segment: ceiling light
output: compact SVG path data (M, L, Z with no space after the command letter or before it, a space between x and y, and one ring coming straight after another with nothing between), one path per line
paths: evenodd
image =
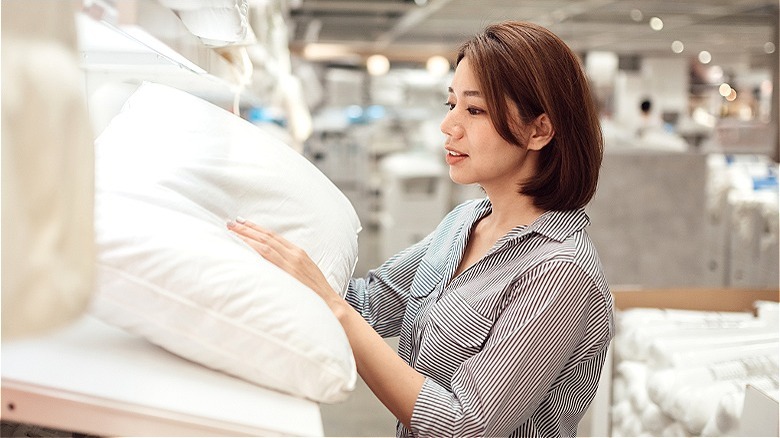
M440 55L436 55L429 58L426 63L426 68L429 73L434 76L439 77L444 75L450 71L450 63L448 59Z
M676 40L672 42L671 48L674 53L682 53L684 50L684 45L681 41L677 40Z
M632 9L630 12L630 16L635 22L639 22L642 21L643 17L643 13L638 9Z
M352 55L348 48L345 45L335 44L310 43L304 47L303 54L306 59L314 61L336 59L345 57Z
M698 53L698 59L702 64L708 64L712 59L710 52L704 50Z
M766 42L763 47L765 52L765 53L770 54L775 52L775 44L771 42Z
M651 28L656 31L659 31L663 29L663 21L658 17L652 17L649 23Z
M370 75L374 76L378 76L386 74L389 70L390 64L388 58L383 55L376 54L368 57L366 64L367 69Z
M727 83L722 83L719 87L719 94L724 97L726 97L730 95L732 91L732 87Z
M726 100L730 101L731 102L737 99L737 94L736 90L732 89L731 90L728 96L726 96Z

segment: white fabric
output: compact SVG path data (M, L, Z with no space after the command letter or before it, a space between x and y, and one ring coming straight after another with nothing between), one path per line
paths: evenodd
M248 22L248 10L249 6L247 0L159 0L161 4L175 11L185 26L191 33L200 38L203 43L209 46L220 47L229 45L246 43L247 37L254 38Z
M157 0L163 5L172 9L179 10L209 9L212 8L231 8L246 2L245 0Z
M93 137L86 108L83 73L78 64L72 6L69 2L41 1L31 8L28 2L4 2L2 8L3 19L2 34L2 245L2 336L4 340L36 334L71 321L86 310L94 284L93 199Z
M777 322L771 311L777 308L777 303L756 302L755 307L764 308L765 318L756 318L751 312L716 312L651 309L630 309L618 313L617 333L614 353L616 357L612 396L612 436L732 436L740 422L740 415L746 384L776 391L778 366L777 345ZM664 361L661 356L674 358Z
M745 395L743 391L728 394L720 399L715 415L712 416L702 430L701 436L738 436L736 434L743 408L743 404Z
M247 121L194 96L166 86L144 82L96 141L96 229L98 249L98 288L92 312L102 319L148 338L152 342L189 359L267 387L325 403L343 400L355 386L356 370L349 344L339 323L316 294L267 261L225 228L226 219L241 216L278 232L305 249L337 291L344 291L356 263L359 221L348 199L314 166L283 143Z

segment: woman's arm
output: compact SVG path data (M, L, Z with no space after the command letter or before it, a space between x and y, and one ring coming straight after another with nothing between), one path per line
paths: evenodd
M347 335L354 354L359 374L379 400L409 429L416 400L425 379L424 376L406 364L386 342L376 333L354 309L345 302L339 298L340 302L329 306L339 320Z
M375 395L405 426L409 427L415 403L425 378L402 360L384 341L376 332L330 285L318 267L303 250L280 236L242 219L241 222L229 222L228 227L267 260L284 270L310 288L322 298L342 325L349 340L356 362L358 372Z
M392 256L378 267L369 271L363 278L352 278L349 283L344 298L382 338L386 338L400 335L412 287L419 265L429 248L435 231L422 240Z

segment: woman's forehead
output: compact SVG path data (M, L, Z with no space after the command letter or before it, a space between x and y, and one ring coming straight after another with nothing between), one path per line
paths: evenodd
M482 93L476 77L467 58L464 58L458 65L452 79L451 85L448 89L449 93L478 97L484 97Z

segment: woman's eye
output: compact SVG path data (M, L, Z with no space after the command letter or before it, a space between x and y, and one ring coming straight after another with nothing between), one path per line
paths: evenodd
M474 107L469 107L465 110L471 115L475 115L474 116L482 114L484 114L484 110ZM456 107L456 103L449 102L445 102L445 106L451 111Z

